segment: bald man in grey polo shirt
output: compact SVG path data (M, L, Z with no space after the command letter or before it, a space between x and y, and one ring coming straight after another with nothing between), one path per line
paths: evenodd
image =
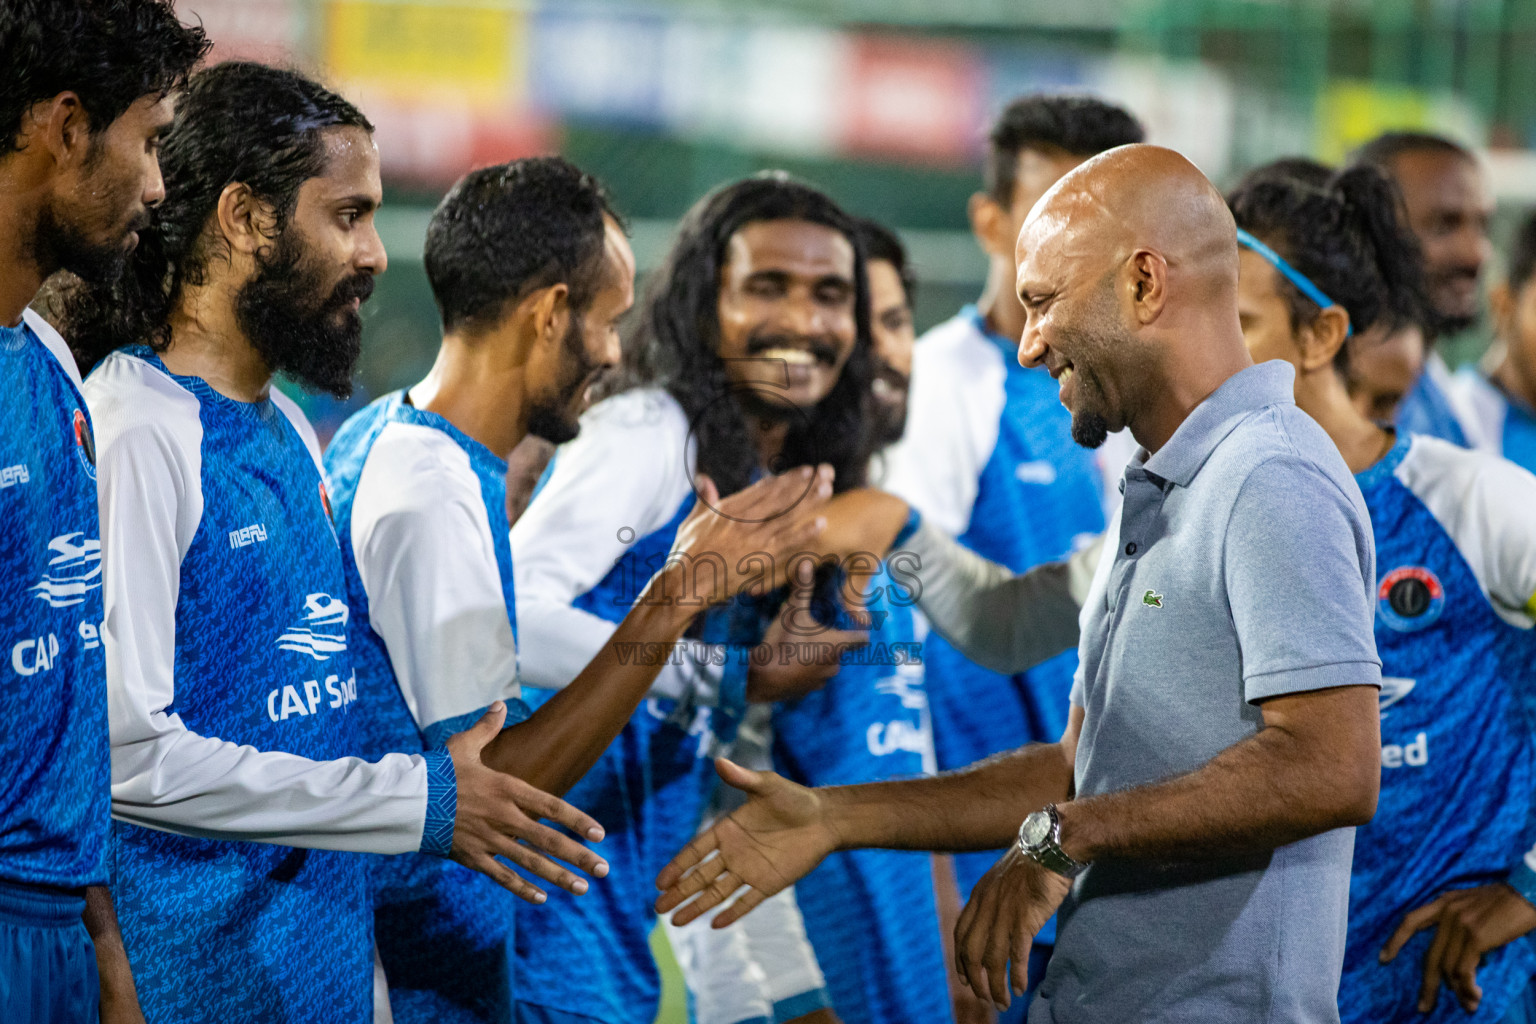
M958 962L975 990L1003 1007L1023 990L1030 939L1060 905L1057 950L1030 1010L1032 1022L1257 1021L1302 1024L1336 1021L1354 827L1373 814L1379 777L1378 663L1372 633L1374 557L1367 514L1353 478L1327 435L1293 404L1289 365L1251 365L1238 322L1236 229L1218 192L1180 155L1152 146L1127 146L1099 156L1067 175L1035 206L1020 236L1018 290L1028 315L1019 358L1056 376L1079 443L1092 447L1125 425L1143 446L1124 474L1124 500L1084 603L1072 718L1060 743L1032 745L961 772L924 780L811 790L722 762L721 776L752 796L744 807L690 844L658 879L664 913L697 894L675 917L682 924L749 886L715 921L721 927L802 875L831 850L868 846L949 850L992 848L1018 840L974 890L957 929ZM923 604L938 629L976 659L1007 672L1052 653L1074 634L1063 566L1012 577L923 526L904 545L922 558ZM908 510L889 496L859 491L829 513L832 551L896 533Z

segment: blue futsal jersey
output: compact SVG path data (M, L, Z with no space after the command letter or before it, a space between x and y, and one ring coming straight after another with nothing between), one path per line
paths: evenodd
M10 679L0 694L0 713L7 724L0 738L0 880L69 889L106 883L105 849L110 823L106 694L100 628L103 615L95 458L91 427L72 356L60 337L29 309L17 328L0 328L0 386L7 397L0 453L0 572L4 579L4 670Z
M756 611L742 601L702 614L696 636L674 648L651 693L607 751L565 798L597 819L608 833L602 849L611 871L580 898L552 889L545 907L520 919L517 938L517 985L521 1019L528 1021L594 1020L610 1024L650 1024L656 1013L661 983L647 940L656 922L654 877L696 833L716 781L711 757L733 737L745 704L747 648L757 627ZM534 708L575 677L608 640L654 571L660 568L693 501L687 420L678 404L662 391L640 390L612 397L587 411L578 438L558 451L546 481L512 531L525 700ZM653 657L667 652L633 650L619 657Z
M372 1015L372 931L364 859L346 851L404 853L451 838L454 802L452 764L443 753L359 761L354 705L377 698L353 673L344 574L313 433L293 404L281 395L250 404L224 397L199 378L172 375L148 347L115 352L94 371L84 388L98 430L108 687L113 743L114 897L146 1017L158 1021L364 1022Z
M1455 373L1450 393L1465 419L1469 419L1474 426L1474 447L1492 452L1532 472L1536 472L1536 412L1521 401L1511 399L1503 390L1472 367L1467 367Z
M1357 477L1371 517L1377 548L1378 584L1375 637L1382 663L1380 796L1374 820L1356 830L1348 933L1339 1005L1344 1024L1380 1024L1393 1021L1500 1021L1536 971L1536 951L1525 937L1485 954L1476 976L1484 994L1478 1013L1469 1017L1443 986L1434 1012L1426 1018L1416 1012L1424 956L1435 931L1420 931L1390 964L1381 965L1377 955L1406 914L1450 890L1508 880L1533 840L1532 800L1536 795L1536 752L1531 713L1536 695L1536 529L1536 477L1495 457L1461 449L1436 438L1403 436L1385 458Z
M527 717L518 686L513 579L506 509L507 463L440 415L411 406L400 391L379 399L347 420L325 452L347 579L351 646L359 674L376 697L355 711L364 756L430 751L473 724L496 699L508 703L508 725ZM453 1021L505 1024L513 1019L514 922L520 901L488 877L449 860L425 854L372 858L376 939L396 1022Z
M1016 572L1066 557L1080 538L1101 532L1105 526L1100 472L1092 452L1072 442L1070 413L1060 404L1058 385L1043 368L1027 369L1018 364L1016 342L988 333L979 310L971 306L926 334L915 347L906 437L889 451L885 487L915 505L924 518L979 554ZM925 646L925 664L938 768L951 771L1030 742L1054 742L1060 738L1068 717L1068 699L1077 662L1076 647L1026 672L1006 677L968 661L940 636L929 636ZM955 856L962 898L998 858L994 851ZM1055 929L1049 925L1041 941L1049 941Z
M1397 429L1406 434L1436 437L1465 448L1475 440L1461 410L1452 397L1453 384L1451 372L1438 352L1431 350L1426 357L1424 368L1414 386L1402 400L1397 415Z
M934 893L932 856L925 852L870 849L834 853L795 885L796 899L839 1020L847 1024L939 1024L952 1018L947 973ZM773 722L775 765L788 777L807 786L856 784L919 776L932 771L932 751L921 644L917 641L911 594L885 569L860 584L868 593L870 646L845 656L843 668L822 689L796 701L775 705ZM854 628L845 616L839 628Z

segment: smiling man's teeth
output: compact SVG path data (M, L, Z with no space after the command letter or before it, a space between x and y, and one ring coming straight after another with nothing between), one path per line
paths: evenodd
M809 365L815 361L815 357L809 352L801 349L785 348L772 348L761 351L757 357L765 359L780 359L792 365Z
M1071 366L1064 368L1059 376L1058 381L1063 383L1070 379L1074 372L1073 368Z

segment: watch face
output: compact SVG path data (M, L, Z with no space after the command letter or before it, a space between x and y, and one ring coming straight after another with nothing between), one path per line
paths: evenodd
M1034 847L1040 845L1049 837L1051 830L1051 821L1049 815L1042 811L1038 811L1027 816L1021 826L1020 836L1026 846Z

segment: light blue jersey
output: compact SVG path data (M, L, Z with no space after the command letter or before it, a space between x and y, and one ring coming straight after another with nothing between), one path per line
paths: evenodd
M1079 539L1104 529L1101 474L1093 453L1075 444L1070 434L1071 414L1060 404L1058 386L1044 369L1019 366L1016 342L988 333L979 310L971 306L929 332L916 345L906 435L888 454L889 467L883 486L909 501L926 519L984 557L1017 572L1068 556ZM953 770L1030 742L1056 742L1064 730L1068 715L1068 697L1078 658L1074 650L1010 678L972 664L939 636L926 642L925 663L939 770ZM954 857L962 898L997 860L996 852L979 852ZM1049 942L1055 928L1048 926L1040 941Z
M0 653L9 679L0 694L0 713L7 724L0 738L0 880L69 889L106 883L105 849L109 826L109 779L104 665L99 630L103 615L94 441L72 356L58 335L30 309L17 328L0 328L0 386L7 397L0 443L0 573L5 581L2 620L7 631Z
M525 1022L594 1020L609 1024L650 1024L657 1011L661 982L647 940L656 922L654 877L696 833L716 781L711 757L734 736L745 702L747 651L758 627L756 610L734 602L703 614L621 734L565 799L597 818L607 832L602 851L612 870L581 897L551 889L547 905L520 918L517 939L519 1017ZM607 641L650 577L664 562L679 526L693 506L686 417L669 395L647 389L613 397L588 410L579 437L557 453L546 481L512 531L525 699L535 708L578 673ZM618 652L619 657L653 657L670 653L638 648Z
M224 397L199 378L172 375L148 347L115 352L94 371L84 389L98 428L109 700L112 714L115 888L118 915L146 1017L156 1021L366 1021L372 1014L373 946L365 860L346 851L401 852L451 843L455 781L446 754L391 755L373 764L357 760L356 703L378 699L352 672L345 579L313 433L291 402L279 395L251 404Z
M934 890L932 856L926 852L871 849L834 853L795 885L796 899L839 1020L846 1024L940 1024L953 1018ZM856 784L919 776L932 771L933 759L921 646L916 637L912 593L884 569L859 585L869 591L870 646L845 656L843 668L821 689L799 700L776 705L773 717L774 751L778 771L807 786ZM845 615L836 625L854 628Z
M1503 390L1473 367L1464 367L1453 376L1450 394L1464 420L1470 420L1474 427L1473 447L1492 452L1532 472L1536 472L1536 412L1523 402L1511 399Z
M1476 977L1484 993L1478 1012L1469 1017L1444 987L1432 1015L1416 1012L1423 960L1435 931L1420 932L1389 965L1379 964L1378 954L1406 914L1450 890L1508 880L1533 840L1531 806L1536 790L1536 753L1531 714L1536 692L1536 634L1531 629L1536 591L1536 478L1504 461L1432 438L1404 436L1384 459L1357 477L1370 513L1376 542L1378 578L1375 637L1384 675L1381 694L1382 780L1376 816L1356 831L1347 944L1339 1004L1344 1024L1425 1021L1500 1021L1536 971L1536 949L1524 938L1484 954Z
M475 722L496 699L508 703L508 725L527 717L517 682L514 590L506 508L506 462L441 416L409 405L400 391L375 401L345 422L326 452L351 609L350 642L359 675L378 699L359 705L356 716L364 756L429 751ZM389 985L391 1007L395 1021L507 1024L513 1019L514 924L521 901L486 876L438 856L414 854L371 859L377 946Z

